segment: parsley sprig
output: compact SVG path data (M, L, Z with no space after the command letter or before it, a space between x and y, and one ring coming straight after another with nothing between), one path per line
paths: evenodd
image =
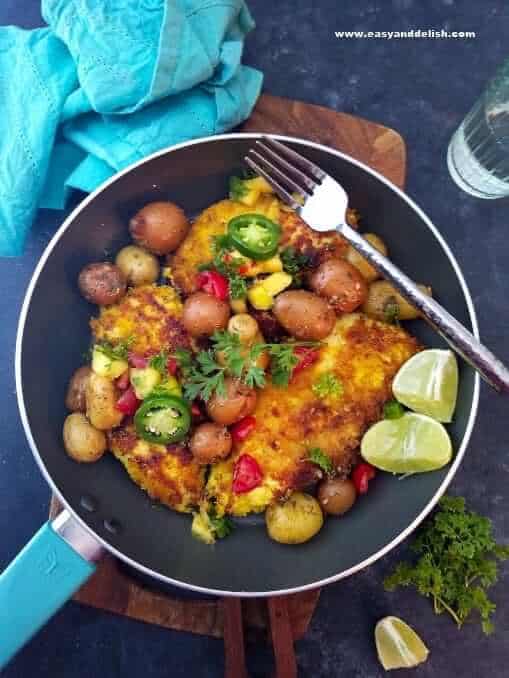
M384 582L385 589L391 591L400 586L412 586L422 595L432 598L435 612L439 614L445 611L451 615L459 628L475 612L479 613L482 629L486 635L495 630L491 619L496 606L488 597L486 591L497 579L497 561L509 558L509 546L500 546L494 539L490 520L466 509L464 498L445 496L440 502L438 511L424 525L411 547L412 551L420 557L413 563L399 563L393 573Z
M292 276L293 280L293 287L301 287L303 283L303 270L310 264L310 258L297 250L292 246L288 246L280 252L280 256L283 266L285 272Z
M226 331L217 331L211 338L214 346L207 350L201 351L194 356L189 351L180 349L175 353L184 381L184 395L189 401L199 397L207 402L216 391L222 397L225 393L225 375L230 374L239 379L248 386L262 388L266 382L265 371L255 363L263 352L269 352L272 383L278 386L285 386L289 383L293 370L299 359L295 354L294 349L299 346L317 346L312 342L298 342L283 344L258 343L248 347L242 345L237 334Z
M324 372L312 386L313 393L318 397L322 399L339 399L343 394L343 386L340 380L331 372Z
M239 274L238 270L242 263L231 256L228 261L227 255L235 249L228 235L224 234L211 237L211 241L212 245L213 257L212 261L203 264L199 266L199 270L215 270L219 273L227 278L229 283L229 295L231 299L244 299L247 294L247 283L245 278Z
M114 360L123 360L127 359L130 346L131 346L134 341L134 337L131 336L126 339L114 344L108 341L102 341L95 345L95 349L101 352L111 359Z

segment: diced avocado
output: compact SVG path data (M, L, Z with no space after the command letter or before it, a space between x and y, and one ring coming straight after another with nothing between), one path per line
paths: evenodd
M128 368L128 364L126 360L113 358L108 355L97 347L94 347L92 354L92 371L98 375L111 379L115 379L123 374Z
M195 513L193 518L191 530L194 537L205 543L210 545L215 543L215 536L209 517L203 512Z
M152 367L148 367L144 368L132 368L130 371L130 380L137 398L141 400L147 397L150 393L161 381L161 375L159 371Z

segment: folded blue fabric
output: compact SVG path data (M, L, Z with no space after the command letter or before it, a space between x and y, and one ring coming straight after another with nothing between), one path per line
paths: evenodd
M261 90L262 74L241 64L243 42L254 23L243 0L42 0L42 14L49 27L28 31L12 27L0 27L0 256L19 255L38 206L62 209L72 188L90 191L119 170L157 150L182 141L223 132L248 117Z

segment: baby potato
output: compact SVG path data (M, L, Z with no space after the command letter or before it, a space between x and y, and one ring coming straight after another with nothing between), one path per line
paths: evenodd
M144 249L135 245L130 245L121 249L116 256L115 263L125 276L129 285L138 286L154 283L158 279L160 272L160 266L157 257Z
M91 372L86 389L86 413L90 422L96 429L105 430L113 428L119 425L122 421L123 415L116 407L118 397L114 383L105 377Z
M357 268L368 283L377 279L381 276L376 269L350 245L346 255L346 259ZM362 235L370 244L387 257L388 252L387 248L383 240L377 235L373 233L366 233Z
M174 203L159 201L147 204L140 210L136 214L130 221L129 227L131 235L137 244L158 255L165 255L176 250L188 233L190 226L189 222L182 209Z
M334 326L336 318L334 311L327 301L314 293L303 290L292 290L281 293L277 296L272 310L277 320L287 331L291 335L299 340L312 341L323 339L330 334Z
M89 264L82 269L79 275L78 282L79 289L86 300L97 305L110 305L116 303L125 295L127 283L123 273L117 266L108 262Z
M238 335L240 343L249 346L256 340L260 333L257 321L250 315L246 313L241 313L233 316L229 320L227 328L229 332L233 333Z
M65 402L66 408L73 412L86 412L86 391L88 380L92 370L89 366L82 366L76 370L72 376L68 386Z
M210 336L217 330L226 329L230 315L230 307L228 303L204 292L196 292L187 298L184 304L182 319L183 324L186 330L194 337L203 336Z
M331 515L341 515L345 513L352 507L355 502L357 494L354 483L350 479L330 478L322 481L319 486L317 498L324 512Z
M220 424L227 426L236 422L252 413L256 407L257 397L256 390L247 386L238 380L228 376L225 380L226 395L218 395L217 390L207 403L207 412L211 419Z
M394 317L400 320L410 320L420 317L420 312L416 309L404 298L403 298L389 282L384 280L380 280L372 283L369 288L367 298L362 307L362 311L367 315L375 319L387 321ZM432 295L431 287L420 284L417 286L428 296Z
M225 458L230 454L232 443L231 435L226 427L212 422L207 422L198 426L193 433L190 443L190 449L195 459L201 464L209 464Z
M298 492L294 492L286 502L272 505L267 508L265 515L266 524L269 536L277 542L285 544L298 544L306 542L319 532L324 522L323 513L317 500L309 494Z
M314 292L327 299L336 312L349 313L355 310L365 301L368 291L367 283L357 268L347 261L336 259L329 259L321 264L313 273L310 278L310 285Z
M63 432L63 439L65 448L68 455L76 461L81 462L88 463L96 461L103 455L107 447L105 434L91 425L84 414L75 412L67 417L64 423Z

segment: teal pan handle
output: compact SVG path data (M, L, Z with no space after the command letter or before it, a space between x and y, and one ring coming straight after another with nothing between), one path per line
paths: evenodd
M21 648L94 572L95 566L91 560L96 560L102 550L99 544L75 522L67 511L63 511L53 522L45 523L0 576L0 671L20 648Z

